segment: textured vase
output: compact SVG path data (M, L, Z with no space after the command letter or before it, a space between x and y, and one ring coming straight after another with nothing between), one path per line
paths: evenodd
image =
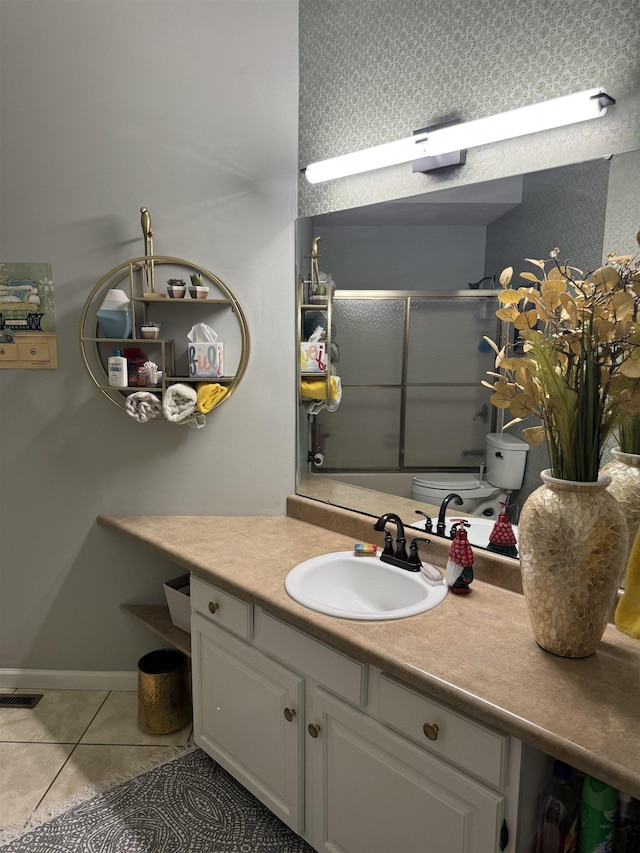
M523 506L519 521L519 550L524 594L536 642L545 650L564 657L581 658L593 654L611 616L617 591L625 569L628 537L624 515L617 501L607 489L611 478L602 474L597 482L582 483L553 478L548 470L541 473L544 485L531 494Z
M640 454L625 453L619 450L614 450L612 455L615 458L603 467L602 472L612 478L608 489L614 496L620 505L627 523L629 539L627 558L629 554L640 524Z

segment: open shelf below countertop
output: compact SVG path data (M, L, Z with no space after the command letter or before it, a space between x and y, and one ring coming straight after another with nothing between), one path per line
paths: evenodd
M121 604L119 609L132 616L175 648L191 658L191 635L174 625L171 621L168 605L153 605Z

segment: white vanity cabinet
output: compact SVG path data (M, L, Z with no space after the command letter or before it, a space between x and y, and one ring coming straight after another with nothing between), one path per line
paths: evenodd
M257 608L192 577L192 639L195 742L238 779L288 825L318 850L333 853L510 853L527 849L516 841L521 744L309 636Z
M238 614L237 624L229 623L228 615L234 608L251 607L215 590L210 618L192 612L192 662L194 741L296 832L302 832L302 758L300 717L303 709L303 678L280 665L228 631L236 627L243 636L247 621ZM227 626L222 628L212 622L218 613ZM196 595L207 585L196 583Z
M314 813L313 836L319 850L355 853L476 853L499 850L499 835L504 816L504 798L362 713L318 689L314 691L313 711L319 731L314 743L307 747L307 756L318 801Z

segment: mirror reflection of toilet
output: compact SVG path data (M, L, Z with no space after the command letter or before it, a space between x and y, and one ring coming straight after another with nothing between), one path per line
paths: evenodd
M463 500L463 506L456 505L455 509L462 514L478 515L496 519L501 510L501 504L507 501L509 494L522 486L524 476L528 444L522 440L507 433L489 433L486 437L486 480L470 473L426 472L412 479L411 498L439 507L446 495L452 492L458 493Z

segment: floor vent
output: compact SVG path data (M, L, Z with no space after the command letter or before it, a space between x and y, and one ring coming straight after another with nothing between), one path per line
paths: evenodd
M33 709L39 702L43 698L43 694L11 694L7 695L0 695L0 708L10 708Z

